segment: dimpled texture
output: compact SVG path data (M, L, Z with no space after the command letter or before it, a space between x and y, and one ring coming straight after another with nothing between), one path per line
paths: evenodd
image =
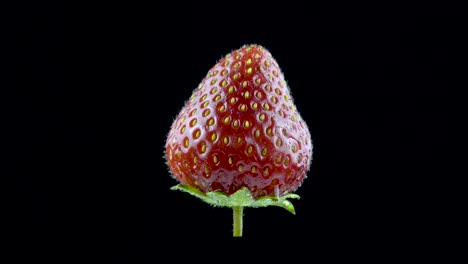
M165 156L171 175L181 183L197 188L203 192L216 191L232 194L243 186L247 187L255 198L266 196L280 196L296 190L302 183L309 171L312 159L312 143L309 129L297 110L287 84L277 62L265 48L259 45L248 45L229 53L210 69L207 75L201 82L174 121L167 138L165 149Z

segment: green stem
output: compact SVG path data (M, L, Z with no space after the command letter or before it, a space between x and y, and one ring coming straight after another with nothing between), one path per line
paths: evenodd
M242 237L243 223L243 207L241 206L234 206L233 209L233 237Z

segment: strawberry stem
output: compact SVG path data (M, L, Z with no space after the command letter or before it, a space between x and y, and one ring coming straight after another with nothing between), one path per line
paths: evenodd
M242 237L243 221L243 206L234 206L233 209L233 237Z

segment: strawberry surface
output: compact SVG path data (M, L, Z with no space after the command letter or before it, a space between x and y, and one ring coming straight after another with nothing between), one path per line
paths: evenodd
M277 62L265 48L259 45L249 45L231 52L212 67L188 100L172 124L165 146L165 157L172 176L182 183L198 189L203 192L220 191L230 195L245 186L250 190L254 198L265 196L280 196L296 190L302 183L310 168L312 157L312 143L309 129L296 108L288 86Z

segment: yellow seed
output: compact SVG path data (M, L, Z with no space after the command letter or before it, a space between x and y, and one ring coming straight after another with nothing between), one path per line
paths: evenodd
M226 146L229 142L229 138L225 136L223 139L223 142Z
M228 93L233 93L234 91L234 87L232 86L231 85L228 89Z
M225 112L226 110L226 109L225 105L222 105L219 109L220 112Z
M201 147L201 152L204 153L205 153L206 149L206 145L204 142Z
M207 116L211 113L210 109L206 109L203 113L204 118L205 117Z
M209 169L208 165L205 165L205 172L207 175L210 171L210 167Z
M192 116L196 113L197 109L193 109L189 114L189 116Z
M184 141L184 145L187 149L189 146L189 140L187 137Z
M215 87L211 89L210 93L213 94L217 92L217 88Z
M255 82L256 84L260 84L261 82L261 78L256 78Z
M215 133L213 133L211 137L211 141L213 141L214 142L217 138L217 134Z
M282 88L283 88L284 85L283 82L278 81L278 83L281 89Z
M197 139L200 137L201 133L202 132L198 129L197 129L194 134L194 138Z
M297 121L297 119L295 115L293 115L291 119L295 122Z
M245 104L241 104L240 107L240 111L245 112L247 110L247 106Z
M201 108L204 108L208 106L209 102L206 102L202 104Z
M270 81L273 81L273 76L269 74L268 73L268 77Z
M276 97L271 97L271 99L270 99L272 103L275 103L273 104L277 103L277 101Z
M233 77L234 80L236 80L240 77L240 73L235 73Z
M226 69L224 69L221 73L222 76L224 76L228 74L228 70Z
M211 76L214 76L218 74L218 70L214 70L211 74Z
M267 150L268 149L264 148L262 150L262 156L266 156L267 154Z
M244 123L244 126L247 130L250 126L250 123L247 119Z
M227 81L225 80L224 79L221 83L221 87L225 87L227 85Z
M246 65L251 65L252 63L252 59L250 58L246 61Z
M292 147L293 154L294 153L298 152L297 151L297 146L295 143Z
M281 139L278 138L276 141L276 146L278 146L278 147L282 145L282 143Z
M210 118L207 123L208 123L209 126L213 126L215 122L214 118Z
M238 167L238 171L241 172L243 171L243 165L239 165Z
M270 67L271 64L270 63L267 59L264 63L266 67Z
M229 124L231 120L231 118L232 117L229 116L225 117L223 122L226 124Z
M213 80L212 78L211 85L214 85L217 81L217 80L215 77Z
M267 103L264 104L264 109L267 110L271 109L270 108L269 104Z
M242 138L240 137L237 138L237 143L240 145L242 142Z
M242 84L243 89L244 88L247 87L248 83L247 81L243 81Z
M252 108L255 110L259 109L258 108L258 103L254 102L252 105Z
M276 94L281 95L281 93L280 89L276 88L275 90Z
M253 173L256 173L256 168L254 165L251 169L252 174Z
M227 59L223 64L224 67L228 66L230 63Z
M217 102L221 99L221 95L218 94L213 100L216 102Z
M197 123L197 119L195 118L191 121L190 126L192 127L196 125Z
M180 123L184 123L186 119L185 115L181 120Z
M231 166L233 163L232 157L230 157L228 158L228 162Z
M239 60L241 57L240 53L239 55L238 53L235 57L236 60Z
M262 93L259 91L257 91L255 96L260 99L262 98Z
M281 156L277 156L275 159L275 163L278 164L281 162Z
M213 161L215 164L218 163L219 160L218 159L217 155L214 155L213 157Z
M285 166L289 165L289 157L287 156L284 161L284 165L287 165Z
M264 174L266 177L269 173L269 169L267 166L264 170Z
M268 130L266 132L268 136L273 136L272 132L272 128L270 127L266 129Z
M197 157L194 157L193 160L194 164L198 163L197 162Z
M237 62L233 65L233 68L237 69L238 67L239 69L240 64L241 63Z
M287 102L289 99L288 95L285 95L284 98Z
M271 86L270 85L266 85L265 88L266 91L271 92Z
M260 132L257 128L255 131L255 137L259 137L260 136Z
M259 58L260 60L260 55L259 54L255 54L254 58L258 60Z
M237 98L236 97L232 97L229 102L231 103L229 104L235 104L237 100Z
M273 75L276 77L278 77L278 72L275 70L273 70Z
M238 120L234 120L233 123L233 127L236 128L239 126L239 121Z
M248 153L251 154L253 150L253 147L250 145L247 150Z
M181 129L180 133L183 134L184 134L186 130L186 126L184 125Z
M201 98L200 101L201 102L205 100L206 100L207 96L205 93Z
M264 121L265 119L265 114L262 113L262 115L261 113L259 117L260 121Z
M247 70L247 74L251 74L252 72L252 68L249 67Z
M231 57L232 55L233 54L229 53L225 55L226 60L227 59Z
M252 48L252 46L250 46L246 48L246 52L249 52Z

